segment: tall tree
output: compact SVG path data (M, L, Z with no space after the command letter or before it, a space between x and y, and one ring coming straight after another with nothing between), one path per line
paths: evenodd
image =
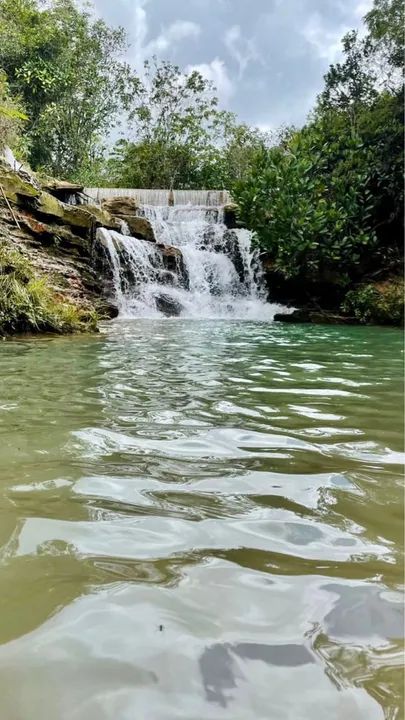
M21 136L23 125L28 119L18 101L10 96L9 88L7 79L4 73L0 72L0 153L8 146L15 145L21 142Z
M201 183L201 170L212 158L223 135L225 124L234 116L219 109L214 87L198 72L183 73L178 66L165 61L160 63L155 58L145 62L142 86L134 97L129 117L133 141L121 141L116 147L112 167L117 181L125 185L155 187L193 187Z
M30 139L30 160L34 168L43 167L48 171L72 177L80 173L98 153L102 142L108 132L118 121L121 112L138 88L139 82L121 56L126 47L125 32L121 29L111 29L103 22L77 7L73 0L52 0L44 6L35 0L0 0L0 65L6 71L12 92L22 97L29 118L28 131Z
M393 83L392 69L396 69L403 31L401 7L397 0L375 0L373 10L365 17L369 32L362 40L354 31L343 37L343 59L331 67L325 77L325 85L314 112L302 130L289 133L278 147L263 151L255 164L234 188L233 195L239 203L241 217L257 234L257 241L268 253L275 269L284 276L344 286L370 271L398 270L403 252L402 233L403 205L403 88L401 82ZM388 69L379 64L382 48L387 48Z
M375 0L372 9L366 14L365 19L369 32L370 38L375 47L381 48L389 63L396 68L400 68L403 73L404 61L405 39L404 29L405 7L403 0Z

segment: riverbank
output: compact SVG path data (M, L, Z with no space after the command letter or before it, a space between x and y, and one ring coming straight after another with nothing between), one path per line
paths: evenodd
M338 273L319 281L286 278L282 273L276 271L271 261L264 255L262 259L266 274L266 280L270 301L296 308L292 313L281 313L275 316L276 321L292 323L355 324L404 326L404 279L401 263L398 262L373 272L359 271L355 280L343 282Z

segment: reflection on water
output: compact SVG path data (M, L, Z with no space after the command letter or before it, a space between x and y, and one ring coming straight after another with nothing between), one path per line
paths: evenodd
M402 717L403 611L401 588L403 569L401 333L395 330L372 328L283 327L270 324L156 321L111 324L101 336L10 341L0 344L0 430L0 688L3 720L124 720L281 719L398 720Z

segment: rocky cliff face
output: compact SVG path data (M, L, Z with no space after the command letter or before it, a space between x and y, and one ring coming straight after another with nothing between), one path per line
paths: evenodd
M62 202L43 187L37 177L29 175L25 172L15 172L4 164L0 164L0 276L4 284L8 275L8 288L13 274L13 264L21 268L23 261L30 277L45 283L48 294L55 303L68 306L82 315L86 313L94 317L111 317L115 312L108 300L104 276L94 243L95 230L99 225L120 230L120 221L98 207L70 205ZM35 327L36 323L22 322L10 328L5 309L1 315L1 304L5 302L0 293L0 331L36 330L42 331L50 328L43 326ZM65 329L86 329L86 322L82 328L79 323L77 328L71 327Z
M0 163L0 335L22 332L65 332L96 329L98 319L112 317L118 313L110 298L109 273L104 254L95 243L97 227L106 227L120 232L123 222L98 206L68 204L59 200L61 183L44 181L26 172L16 172L4 163Z
M48 178L41 179L24 171L16 172L0 160L0 335L28 331L67 331L96 329L98 319L114 318L118 313L114 298L111 266L104 246L98 239L97 229L101 227L154 243L156 242L152 226L146 218L138 215L139 209L130 198L114 198L101 206L85 204L80 187ZM162 245L156 245L162 255L164 266L170 270L173 264L181 265L180 250ZM47 299L43 307L34 293L40 282ZM58 321L60 313L76 320L69 323ZM54 323L51 319L50 307L58 314ZM19 306L17 300L26 295L26 302ZM59 198L70 199L69 204Z

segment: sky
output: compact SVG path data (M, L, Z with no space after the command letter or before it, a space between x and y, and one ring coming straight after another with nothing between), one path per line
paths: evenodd
M323 85L323 76L330 64L339 60L342 35L352 28L362 28L362 18L371 5L371 0L93 0L97 14L112 25L121 25L126 29L131 45L126 59L140 72L144 59L153 55L176 63L184 70L195 68L216 84L221 107L234 111L242 121L266 130L292 124L299 126L305 119Z

